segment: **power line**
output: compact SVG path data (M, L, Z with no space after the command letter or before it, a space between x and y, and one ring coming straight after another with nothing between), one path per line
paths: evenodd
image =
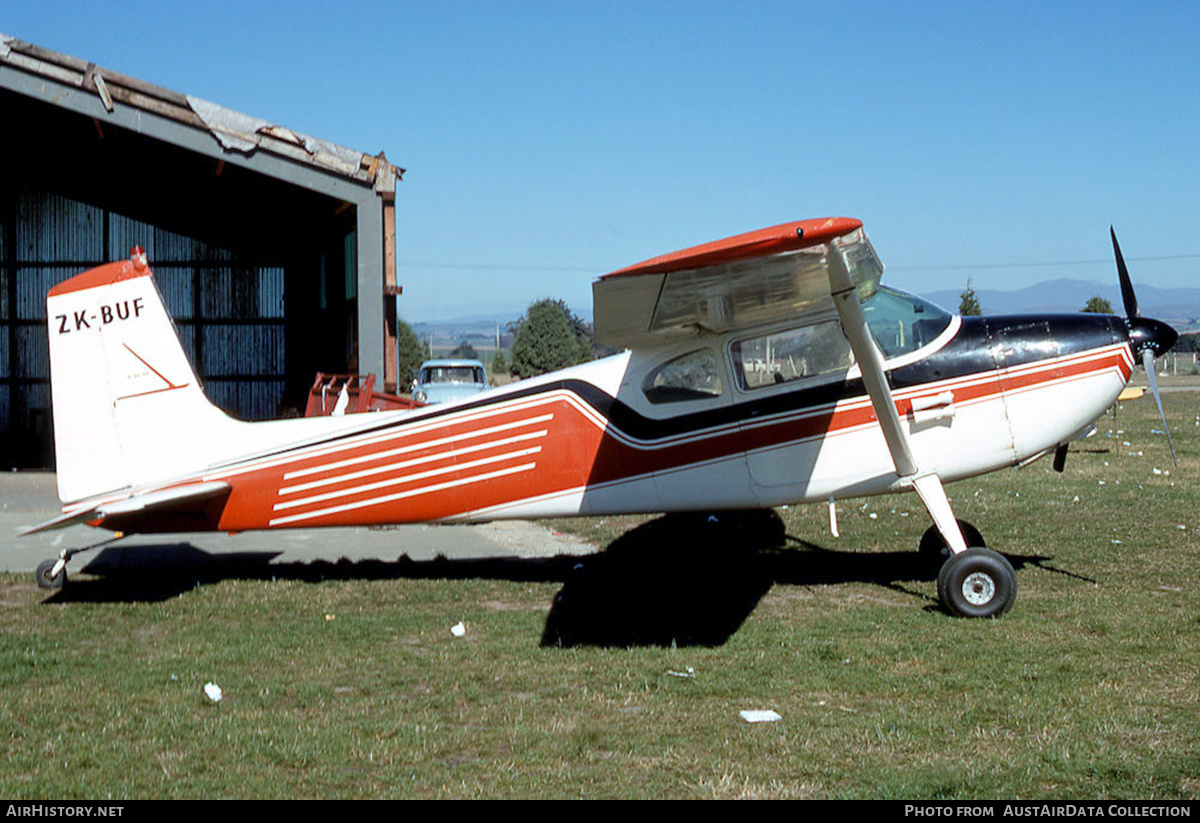
M1089 265L1105 265L1114 263L1111 257L1102 259L1034 262L990 263L931 265L897 266L889 266L888 270L894 272L902 271L909 272L932 271L1005 269L1024 268L1042 268ZM1131 262L1149 262L1192 259L1200 259L1200 254L1171 255L1134 257L1126 258Z
M511 264L468 262L400 261L401 268L421 268L447 270L464 270L511 271L552 273L563 272L601 274L609 270L604 267L588 267L573 265L527 264ZM969 263L930 265L887 266L889 272L906 272L1040 268L1112 264L1112 258L1058 261L991 263ZM1200 254L1179 254L1154 256L1128 257L1129 262L1155 262L1179 260L1200 259Z
M399 261L400 268L422 268L456 270L490 270L544 272L573 272L596 273L606 271L602 267L560 266L541 264L510 264L453 262Z

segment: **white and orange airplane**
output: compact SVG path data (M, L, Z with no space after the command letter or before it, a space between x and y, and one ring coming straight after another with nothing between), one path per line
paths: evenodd
M879 283L883 268L858 220L831 218L788 223L666 255L602 276L594 284L596 338L624 352L451 403L402 411L251 423L234 420L207 401L141 254L82 273L52 288L47 303L60 516L29 532L81 523L125 533L244 530L667 512L762 509L805 502L828 502L834 529L834 500L914 490L933 519L922 550L945 556L937 584L942 604L953 615L992 616L1006 612L1017 594L1014 570L1004 556L985 547L977 529L955 518L942 484L1030 461L1053 451L1061 462L1068 442L1085 434L1124 388L1137 361L1152 362L1177 336L1167 324L1139 317L1127 271L1112 235L1128 318L1090 314L964 318ZM62 586L72 548L37 569L40 585Z

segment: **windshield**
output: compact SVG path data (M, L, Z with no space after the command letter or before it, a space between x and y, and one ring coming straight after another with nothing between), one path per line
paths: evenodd
M452 383L483 383L482 370L468 366L442 366L423 369L420 381L425 384Z
M869 328L885 358L891 358L913 351L930 343L947 328L952 318L948 312L921 298L896 289L880 286L871 297L862 302L863 312Z

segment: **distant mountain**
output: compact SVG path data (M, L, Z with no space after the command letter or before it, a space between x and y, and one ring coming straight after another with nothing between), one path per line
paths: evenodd
M1119 288L1116 284L1082 280L1058 279L1011 291L976 289L976 294L985 315L1024 313L1078 312L1094 296L1098 295L1108 300L1117 314L1124 314ZM1145 284L1135 284L1141 315L1166 321L1181 332L1200 331L1200 288L1160 288ZM421 339L433 338L438 341L494 341L497 325L505 338L505 347L510 343L511 336L507 334L507 325L519 318L523 310L502 308L492 314L483 314L436 321L409 321ZM950 311L957 312L962 288L927 292L921 295ZM589 307L584 311L576 312L590 322L591 312Z
M524 314L524 308L500 308L495 313L463 316L456 318L426 321L412 320L408 321L417 335L423 339L430 337L439 338L456 338L462 340L484 339L493 340L497 326L507 340L512 336L507 333L508 324L515 322ZM572 310L585 321L591 322L592 313L589 306L586 311Z
M1118 285L1093 281L1058 279L1011 291L975 289L975 293L985 315L1021 313L1079 312L1090 298L1097 295L1108 300L1117 314L1125 314ZM1181 332L1200 329L1200 288L1160 288L1145 284L1135 284L1140 314L1168 322ZM957 311L963 289L924 292L924 297L951 311Z

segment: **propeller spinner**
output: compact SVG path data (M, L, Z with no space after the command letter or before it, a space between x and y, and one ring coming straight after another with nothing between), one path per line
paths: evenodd
M1114 229L1110 225L1110 232L1115 256L1131 346L1135 357L1140 358L1146 372L1149 385L1162 419L1173 461L1178 466L1158 388L1154 359L1170 350L1178 338L1176 330L1164 322L1140 316L1137 300Z

